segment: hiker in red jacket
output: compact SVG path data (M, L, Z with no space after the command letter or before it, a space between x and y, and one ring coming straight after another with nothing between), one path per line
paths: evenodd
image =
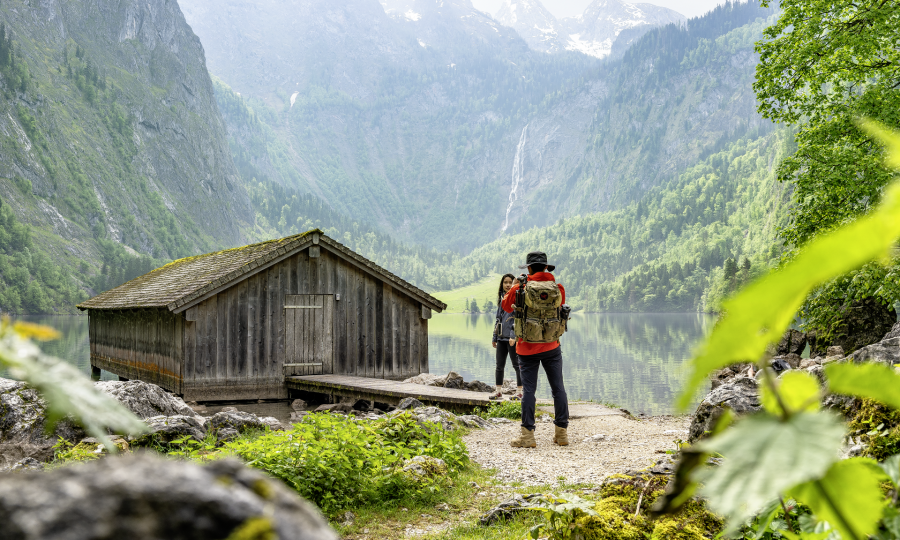
M521 277L505 296L501 304L502 310L515 314L517 343L516 347L523 387L521 436L510 443L512 447L533 448L537 445L534 437L535 423L535 395L539 366L543 366L549 382L554 403L555 427L554 443L563 446L568 445L567 431L569 414L567 397L563 381L561 348L558 338L566 329L569 307L564 305L565 291L563 286L555 283L555 278L551 273L556 267L547 263L547 255L541 251L527 254L526 264L520 268L528 268L528 278ZM522 294L516 294L523 287Z

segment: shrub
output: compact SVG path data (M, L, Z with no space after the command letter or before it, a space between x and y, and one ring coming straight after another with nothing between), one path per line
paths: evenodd
M487 409L481 409L479 406L474 409L475 414L483 418L506 418L514 420L521 419L521 401L499 401L490 404Z
M327 414L311 414L288 431L267 433L255 438L242 438L227 444L224 449L237 454L251 466L261 469L281 479L328 514L333 515L342 509L352 505L382 503L408 497L428 498L436 495L441 484L447 481L447 476L416 478L401 472L405 460L418 455L430 456L444 460L450 472L458 471L468 460L467 452L458 432L447 432L431 424L419 424L407 414L374 422Z

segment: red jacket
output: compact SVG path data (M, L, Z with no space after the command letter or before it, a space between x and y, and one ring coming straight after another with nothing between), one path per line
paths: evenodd
M532 355L552 350L558 348L560 345L558 341L547 343L525 343L521 338L517 338L516 354L521 355ZM519 283L517 280L502 301L501 306L504 311L512 313L513 309L512 307L515 302L515 293L519 287ZM528 276L528 279L532 281L555 281L554 276L548 272L541 272ZM562 296L562 303L565 303L565 289L561 284L557 284Z

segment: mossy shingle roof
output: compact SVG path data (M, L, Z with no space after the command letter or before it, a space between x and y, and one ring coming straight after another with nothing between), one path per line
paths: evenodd
M273 260L312 243L314 237L319 243L344 258L349 259L381 279L406 291L429 307L442 311L446 305L428 294L324 235L321 230L316 229L288 237L177 260L98 295L78 305L78 309L112 309L167 308L173 311L225 285L239 280L244 275Z

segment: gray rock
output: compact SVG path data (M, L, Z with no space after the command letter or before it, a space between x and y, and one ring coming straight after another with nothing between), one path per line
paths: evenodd
M90 540L104 538L131 538L145 540L209 540L226 538L251 519L268 519L274 537L302 540L338 540L337 536L315 508L281 483L232 459L218 460L202 466L191 461L171 460L144 453L109 458L45 472L29 472L2 476L0 483L0 521L3 525L3 537L10 540L48 538L71 540Z
M861 348L848 357L855 363L868 362L882 364L890 366L900 363L900 337L893 337L871 345Z
M465 384L465 389L470 391L481 392L491 392L495 388L483 382L476 380L474 380Z
M824 368L821 364L816 363L805 370L810 374L816 377L820 384L821 385L825 385L826 381L825 375Z
M131 441L134 446L146 446L154 443L161 444L168 444L173 441L187 436L199 441L204 439L207 430L197 416L174 415L172 416L159 416L148 418L144 420L150 428L150 432L138 436Z
M20 472L34 470L44 470L44 464L33 458L29 457L21 460L15 463L10 469L11 471L16 472Z
M373 402L368 400L357 400L353 403L352 408L353 410L365 412L372 410L373 406Z
M284 431L285 427L279 420L273 417L259 417L260 422L261 422L272 431Z
M100 381L94 383L96 388L116 399L137 416L142 419L160 416L197 416L197 413L180 398L167 392L159 386L138 380L128 381Z
M711 391L702 401L694 414L690 428L689 442L694 442L703 437L705 433L712 429L726 408L731 408L736 414L745 414L755 412L761 409L759 398L759 384L756 380L745 377L737 377L731 381Z
M674 474L676 467L674 461L670 458L665 458L658 460L654 466L649 469L652 474L663 475L670 475Z
M776 347L776 354L780 355L794 354L801 355L806 346L807 342L807 337L806 333L793 329L788 329Z
M494 425L486 420L476 415L462 415L457 417L458 422L466 427L478 429L489 429L494 427Z
M505 379L501 388L501 392L506 395L512 395L516 393L518 389L514 380Z
M290 405L293 411L299 412L306 411L308 407L307 402L301 399L294 399Z
M396 409L401 411L409 409L414 409L419 408L425 406L420 401L414 398L404 398L399 404Z
M267 424L254 414L242 411L234 410L222 410L206 420L206 430L214 432L225 427L236 429L239 432L250 429L264 429Z
M291 423L299 423L310 413L305 411L297 412L295 411L290 414L290 419L289 419Z
M229 427L224 427L217 430L216 433L217 442L221 444L230 441L237 439L240 435L237 429Z
M430 422L439 425L448 431L456 429L457 416L452 413L436 407L421 407L412 410L411 413L419 422Z
M793 353L788 353L781 358L790 365L791 369L798 369L802 360L799 354Z
M825 357L831 357L835 356L844 357L844 348L839 345L834 345L826 348L826 352Z
M31 457L39 461L50 461L53 457L53 447L60 437L71 442L81 440L85 435L84 431L73 422L69 420L60 421L50 435L45 432L46 406L39 393L22 382L0 378L0 468L11 466L22 459Z
M443 381L444 383L447 377L444 377L440 384L431 384L440 378L436 375L427 373L423 373L406 379L401 382L408 383L419 384L424 385L443 386Z
M900 322L897 322L887 334L882 339L882 341L893 338L897 338L900 337Z
M351 406L345 403L338 403L334 404L325 404L321 405L314 410L314 412L319 413L323 412L338 413L349 414L352 409Z
M540 506L540 502L543 498L542 494L537 493L525 495L517 494L510 498L503 501L483 514L479 521L482 526L489 526L499 521L508 519L521 512L525 511L529 508Z
M800 369L806 369L819 364L817 360L813 358L814 359L803 359L798 367Z
M465 389L465 383L463 377L455 372L450 372L447 376L447 378L443 386L444 388L455 389Z
M891 332L897 320L897 314L893 308L884 304L876 298L870 297L854 301L850 304L842 307L838 315L839 322L834 331L835 338L829 343L816 343L816 348L812 350L811 356L823 355L828 345L838 345L842 347L846 354L857 350L868 345L878 343L887 333Z

